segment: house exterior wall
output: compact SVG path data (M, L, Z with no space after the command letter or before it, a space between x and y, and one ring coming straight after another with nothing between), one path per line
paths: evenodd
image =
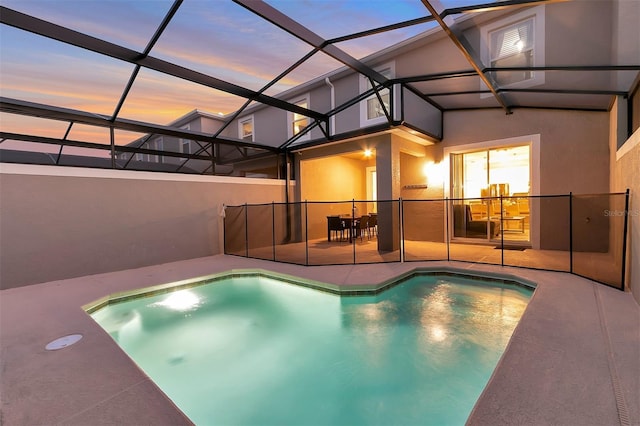
M200 127L196 129L204 133L208 133L212 134L218 131L222 127L223 123L221 120L214 119L207 117L200 117L200 119L195 122L197 127ZM225 128L225 133L227 130Z
M337 156L339 157L321 158L301 162L301 182L305 183L302 189L302 200L318 201L357 200L366 199L366 188L365 173L367 162L357 159ZM326 216L331 215L350 214L352 209L352 202L338 204L332 203L313 203L307 204L306 222L308 226L308 239L326 238Z
M612 41L612 22L613 2L604 1L586 2L559 3L546 5L545 27L546 47L546 63L552 65L566 63L568 56L574 65L604 64L610 63L613 48ZM581 42L571 43L553 43L553 40L561 40L567 37L568 29L570 29L571 38ZM549 86L553 83L553 73L547 73ZM604 75L605 81L608 81L608 75Z
M192 120L181 124L180 128L188 124L191 131L213 134L217 132L222 127L223 123L222 121L205 116L199 116ZM182 152L181 142L179 138L170 137L164 136L164 143L169 145L165 145L165 150L176 152ZM195 160L190 160L187 164L187 166L197 170L203 170L210 166L207 161ZM162 162L173 164L183 164L186 159L174 157L163 157ZM201 149L201 147L196 141L190 141L190 147L191 153L195 153Z
M572 2L542 5L528 10L539 11L544 22L544 62L535 65L563 65L569 56L573 65L609 64L613 55L627 57L634 48L632 41L613 39L615 28L631 25L623 13L638 14L632 6L603 1L599 2ZM450 39L440 32L431 34L424 39L401 46L394 50L384 51L366 59L367 64L374 69L389 63L393 64L395 77L422 74L435 74L457 67L462 71L470 69L469 63L453 44ZM426 102L408 94L405 100L405 112L402 118L409 124L424 130L437 138L442 135L442 113ZM287 140L287 113L273 114L273 108L255 108L254 125L258 142L276 146ZM596 88L601 80L603 88L608 87L610 75L606 72L577 72L570 75L548 71L544 73L544 84L535 87L565 88L580 87L580 80L588 78ZM487 41L482 39L481 33L482 27L504 19L507 23L510 15L499 12L495 12L457 23L462 27L468 27L463 32L465 40L475 52L480 52ZM338 107L361 93L361 76L350 70L336 72L330 79L335 89L335 103ZM286 94L282 98L292 101L305 92L309 94L311 108L323 112L330 111L330 88L323 80L319 79ZM415 87L427 92L436 91L477 90L481 88L479 77L463 77L447 81L411 83ZM362 128L360 121L361 102L341 112L336 116L334 133L339 134ZM525 93L502 95L510 99L526 99L535 104L537 94ZM479 102L495 107L496 103L491 95L482 96ZM554 43L554 40L566 40L568 33L580 43ZM318 128L311 130L311 139L322 138L322 132ZM395 101L399 108L400 95L396 94ZM602 100L597 95L593 95L593 100Z
M629 37L625 34L637 34L637 24L640 20L640 2L634 1L617 1L613 3L613 9L612 13L613 17L614 38L613 41L614 53L613 57L615 62L622 62L623 58L632 57L637 57L640 52L640 37Z
M424 70L424 74L436 74L444 72L451 69L459 68L460 70L469 69L470 66L468 62L453 45L450 39L442 33L438 33L430 38L428 44L424 43L420 43L410 50L394 57L396 74L396 77L404 77L414 75L416 69Z
M190 112L188 116L192 118L176 122L173 127L181 128L187 125L189 126L189 130L194 131L212 134L216 133L223 125L222 120ZM164 135L157 135L148 139L140 148L154 149L156 140L162 140L162 150L170 152L182 152L182 148L180 138ZM186 162L184 158L165 156L156 156L149 159L149 154L142 154L145 161L151 161L178 166ZM204 170L211 166L209 161L191 160L187 163L187 167L194 170ZM191 153L195 153L202 148L196 141L191 141L190 146ZM127 160L134 154L128 153L122 153L118 157L123 160ZM128 144L136 147L140 146L141 139L139 139ZM223 131L222 136L229 136L229 130L228 128Z
M449 112L445 114L445 136L440 147L447 148L487 141L521 137L535 134L539 135L539 167L533 170L533 178L539 182L538 188L532 181L532 195L590 194L609 193L609 177L608 114L604 112L590 112L528 109L519 109L509 116L501 110L490 110ZM558 250L569 250L569 242L567 233L569 208L567 199L546 199L532 204L532 220L535 220L535 211L546 220L533 222L532 239L536 248ZM578 224L580 228L575 234L587 238L578 242L585 249L595 249L587 244L598 239L588 236L604 232L604 241L598 251L608 251L608 232L598 220L586 221L586 217L598 218L599 205L590 205L587 211L581 211L584 220Z
M544 8L545 49L544 56L544 65L561 65L567 63L567 58L571 58L572 65L587 65L611 63L614 47L612 38L614 21L613 22L614 2L603 1L593 2L562 2L538 6L527 10L533 11L537 8ZM558 88L580 87L576 83L583 79L587 79L597 85L598 78L602 83L604 88L609 82L609 73L573 73L569 75L565 73L547 72L545 74L545 87ZM508 15L498 14L494 15L488 14L479 18L484 21L465 30L464 35L470 44L479 52L482 41L480 31L483 26L488 25L495 21L508 20ZM568 33L572 39L581 41L576 43L565 43ZM488 62L484 66L491 66Z
M625 191L629 189L631 194L628 215L628 238L626 263L627 273L627 284L633 293L636 300L640 303L640 171L640 131L636 131L634 135L634 146L627 151L616 160L614 173L615 191ZM618 241L616 247L621 247Z
M557 3L543 5L545 24L545 62L549 65L565 64L567 56L571 57L572 62L577 61L576 65L592 65L596 63L609 63L611 59L610 55L612 50L612 25L613 2L601 1L597 2L583 2ZM509 15L501 14L492 15L488 14L480 18L484 21L465 30L464 35L471 45L478 49L481 42L480 28L497 20L508 20ZM580 43L553 43L553 40L564 40L569 29L572 40L580 40ZM535 11L535 7L527 10Z
M324 84L314 88L314 89L309 92L310 102L311 109L318 111L327 112L331 110L330 89L328 85ZM316 127L311 130L310 139L316 139L325 137L320 128Z
M300 185L297 187L296 200L305 201L348 201L340 204L331 203L325 204L310 204L307 218L310 231L309 238L321 238L326 237L326 216L331 215L350 214L353 206L351 200L366 200L366 168L377 165L375 158L367 159L362 156L365 148L375 151L386 137L382 135L353 142L321 147L313 150L304 151L295 156ZM368 214L366 203L357 203L359 214Z
M300 175L302 184L301 193L302 200L322 201L353 200L361 200L366 198L365 175L365 168L368 162L346 157L337 156L328 158L319 158L302 162ZM331 210L331 214L348 213L349 209L342 211L335 211Z
M263 108L254 112L254 122L255 142L275 147L284 143L287 139L287 112L274 108ZM237 122L230 126L237 132ZM273 124L278 123L277 126Z
M609 191L609 179L608 112L594 112L529 109L517 109L512 115L505 115L503 110L493 109L491 110L446 112L445 117L445 135L441 147L452 147L486 141L497 140L535 134L540 134L540 170L534 170L540 177L539 195L567 194L571 192L581 194L605 193Z
M336 180L338 184L349 189L345 191L338 188L332 188L328 185L323 185L320 177L333 180L332 176L325 177L325 173L329 175L329 171L318 170L319 175L314 175L305 171L306 164L315 164L311 161L326 160L327 167L333 167L328 164L335 159L347 155L361 153L366 149L370 149L375 153L379 146L390 140L390 135L381 134L338 144L320 146L300 152L294 156L295 164L294 168L300 172L300 184L296 189L295 199L302 201L306 199L313 200L350 200L359 196L365 197L366 191L364 186L353 186L348 182ZM374 165L374 160L361 161L365 166ZM331 193L325 189L318 191L319 185L329 188ZM340 191L341 197L337 197L335 190ZM339 170L335 170L341 177L343 173ZM330 197L328 198L315 198L317 197Z
M428 147L424 147L425 156L417 156L404 153L400 153L400 176L401 194L403 201L403 219L404 226L403 233L405 240L444 242L445 232L445 207L442 201L432 202L424 202L424 200L437 199L443 199L443 187L434 182L427 182L424 172L424 167L427 162L432 160L432 156L427 157L426 153ZM426 189L415 187L418 185L427 185ZM423 200L423 202L413 202L413 200Z
M0 199L2 206L0 221L0 288L4 289L48 281L126 269L222 253L222 219L219 214L222 204L231 205L252 202L282 202L284 198L284 182L264 179L243 179L207 176L191 176L168 174L4 164L0 176Z
M339 106L359 95L359 75L351 74L332 82L335 88L336 106ZM344 133L359 127L360 117L360 107L358 103L336 115L335 120L335 133L337 134Z
M628 227L626 253L626 279L627 289L633 293L635 299L640 303L640 129L636 130L618 150L617 146L619 125L625 126L625 120L620 120L617 111L620 103L616 102L613 107L610 114L610 153L611 171L610 192L625 192L628 188L630 192L630 203L627 215ZM622 259L622 241L616 237L622 233L622 219L618 214L624 208L617 204L615 208L616 214L610 217L616 232L613 233L611 243L615 251L616 259Z
M421 44L390 58L385 56L368 65L374 68L392 62L395 69L395 76L400 77L414 74L417 67L434 73L444 71L443 61L458 61L462 68L468 68L468 64L447 39L440 36L440 40L428 46L429 54L425 53ZM287 140L287 112L274 113L275 108L265 107L249 110L238 119L254 113L254 126L257 142L276 147ZM405 121L437 137L441 135L441 127L442 113L425 101L409 93L405 102ZM348 70L329 78L334 87L335 107L339 106L358 96L360 92L360 75ZM309 94L311 109L323 112L331 111L331 88L323 80L282 97L288 101L294 101L306 93ZM335 126L332 133L339 134L360 129L360 116L361 102L342 111L335 116ZM323 138L323 134L320 129L314 128L311 132L311 139ZM399 93L395 96L396 108L400 107L401 97ZM236 123L230 126L236 133L233 137L237 137L237 119ZM432 55L439 57L438 61L427 60Z

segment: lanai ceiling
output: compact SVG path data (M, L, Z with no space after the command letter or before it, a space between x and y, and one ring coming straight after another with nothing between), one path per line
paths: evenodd
M181 129L170 124L196 108L230 123L246 109L262 104L311 117L313 125L321 125L340 110L322 111L299 107L284 100L299 85L347 69L366 75L379 88L402 83L442 112L463 109L499 108L508 114L519 108L552 108L607 111L614 96L628 96L637 87L640 64L637 48L625 51L624 47L604 56L567 55L536 67L488 67L470 45L479 32L479 25L499 14L545 4L558 8L558 18L565 26L552 42L556 44L570 43L577 25L594 25L571 14L570 1L546 0L512 0L489 2L470 0L356 0L348 1L314 0L225 1L179 0L136 1L132 0L87 1L1 0L0 13L0 124L0 149L13 151L72 152L82 155L108 156L114 152L154 152L129 145L135 140L153 134L200 140L203 150L190 155L163 153L185 158L205 160L211 157L210 144L239 147L258 155L281 152L277 147L249 143L222 136L222 130L212 134ZM402 49L407 41L425 37L443 37L447 61L435 56L390 80L373 70L373 61L386 51ZM546 83L534 88L512 89L500 84L501 75L516 72L545 73ZM625 37L640 37L636 27L634 34L614 33L611 39L623 47ZM587 49L600 49L596 40L584 40ZM608 0L590 0L594 7ZM599 58L587 63L585 57Z

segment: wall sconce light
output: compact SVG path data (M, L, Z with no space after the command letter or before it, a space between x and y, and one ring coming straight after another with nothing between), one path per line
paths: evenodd
M372 150L367 148L367 149L364 150L364 157L366 158L370 158L372 155Z
M434 163L432 160L424 165L423 172L427 180L427 184L431 187L436 187L443 186L444 182L444 172L442 163Z

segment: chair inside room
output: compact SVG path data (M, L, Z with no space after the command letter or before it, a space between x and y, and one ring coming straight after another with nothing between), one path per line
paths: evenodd
M358 222L356 236L360 235L359 236L361 241L363 241L363 233L367 233L368 240L369 238L370 240L369 225L369 218L371 218L367 215L363 215Z
M489 211L490 215L488 215L492 218L499 218L501 215L501 207L502 207L500 199L492 199L490 203L490 207Z
M454 237L481 238L487 238L488 235L491 238L496 238L500 232L500 224L499 220L473 220L470 206L467 204L459 204L453 206L454 226ZM487 229L488 225L490 233L487 233Z
M377 236L377 214L373 213L372 212L369 216L368 225L368 232L369 236L374 235L372 236Z
M338 216L327 216L328 230L329 235L328 236L328 240L331 241L333 235L339 241L345 241L345 231L347 230L344 221Z
M519 210L518 205L516 202L510 201L504 204L504 209L505 215L510 217L514 217L519 215Z
M517 199L518 213L520 215L529 215L530 211L528 210L530 209L529 204L529 199L527 198L519 198Z
M474 203L470 203L469 205L471 212L473 220L479 220L488 216L488 209L487 205L483 202L476 202Z

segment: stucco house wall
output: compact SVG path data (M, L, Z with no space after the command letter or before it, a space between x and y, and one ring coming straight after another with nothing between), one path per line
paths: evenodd
M624 13L637 11L627 5L615 6L624 10L615 10L612 2L573 2L541 5L529 10L541 10L544 21L544 63L536 65L563 65L570 56L571 62L578 65L586 64L608 63L613 55L633 49L628 40L614 40L612 35L616 26L630 26ZM425 37L377 53L364 60L373 69L392 62L396 78L415 74L417 70L426 75L439 73L457 64L461 71L470 69L469 63L442 32L435 32ZM286 130L287 114L272 115L268 111L274 108L259 108L248 109L247 114L255 110L255 122L256 134L260 134L256 141L274 146L283 143L287 138ZM414 114L417 100L410 97L406 100L406 119L408 124L414 124L437 137L442 136L441 124L442 114L426 102L420 108L423 112L422 116ZM341 105L361 93L361 77L351 70L344 68L330 74L329 78L335 89L335 105ZM284 99L291 101L308 92L312 108L321 111L330 111L330 88L321 77L283 95ZM482 14L477 18L456 21L457 25L468 28L463 33L470 47L477 53L485 43L480 34L482 26L509 17L501 12ZM585 78L601 78L604 86L609 83L609 75L605 73L556 73L548 71L544 73L544 84L534 87L579 87L578 83ZM479 77L461 77L442 82L416 82L411 85L427 92L432 88L438 91L479 90L481 86ZM360 104L356 104L335 116L335 134L360 129ZM487 106L498 106L491 95L478 97ZM553 43L553 41L565 38L569 34L581 43ZM521 94L517 97L528 99L529 103L535 104L537 94ZM319 129L312 129L311 139L323 137ZM600 101L603 95L591 95L594 100ZM583 25L591 21L594 25ZM510 94L502 94L508 99ZM395 101L401 100L398 94ZM446 97L450 100L456 97Z
M358 76L354 74L349 75L338 79L332 79L331 81L334 86L335 90L336 106L341 105L359 95L359 83ZM360 108L359 104L357 104L343 111L335 116L335 133L339 134L347 132L359 127L360 115Z
M302 189L302 200L319 201L354 200L361 200L366 199L365 172L367 162L355 158L341 157L334 157L330 158L320 158L302 162L301 181L305 183ZM326 216L331 215L350 214L352 207L352 203L312 203L307 204L306 222L308 226L308 233L309 239L326 238Z
M539 187L532 182L532 195L587 194L609 193L609 120L607 112L597 112L531 109L517 109L512 115L506 115L500 110L464 111L445 113L445 135L441 147L452 148L461 145L533 135L539 135L539 166L533 170L534 180L539 180ZM540 249L568 250L567 217L569 210L568 200L544 200L533 206L545 220L539 222L539 236ZM601 225L597 220L583 225L579 235L603 232ZM598 206L592 206L593 212L583 211L584 218L597 215Z
M611 169L610 192L624 192L628 189L630 193L629 206L626 216L628 229L625 261L626 265L626 281L629 290L633 293L636 300L640 303L640 128L636 130L629 138L622 137L624 141L618 149L620 133L625 134L627 129L620 129L618 125L618 111L621 99L614 104L610 114L610 155ZM616 232L612 233L611 243L615 250L616 258L622 260L623 244L617 236L621 234L623 223L620 213L625 208L618 204L615 209L615 214L610 217Z
M512 115L505 115L502 110L490 110L449 112L445 114L445 136L441 145L444 148L473 143L519 137L535 134L540 134L540 163L539 170L533 170L540 175L540 186L537 195L567 194L571 192L579 194L605 193L609 191L609 157L608 134L609 119L607 112L561 111L537 109L517 109Z
M403 201L403 235L406 240L441 242L445 242L445 205L443 201L435 201L423 202L426 200L442 199L443 187L435 182L428 182L424 172L426 154L422 157L405 153L400 153L400 170L401 194ZM427 187L419 187L423 184ZM420 199L422 202L415 202ZM426 153L426 147L423 148Z

